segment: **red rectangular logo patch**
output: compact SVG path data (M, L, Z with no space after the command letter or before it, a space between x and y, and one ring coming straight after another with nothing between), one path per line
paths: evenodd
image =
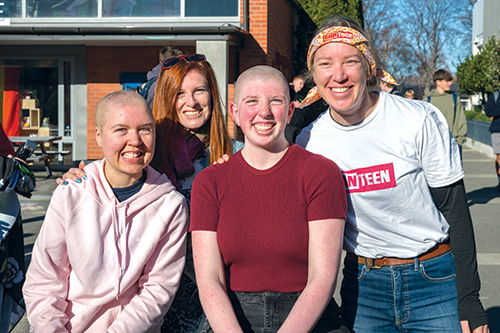
M346 183L346 187L349 193L363 192L376 191L396 187L396 183L393 163L380 165L346 171L342 171Z

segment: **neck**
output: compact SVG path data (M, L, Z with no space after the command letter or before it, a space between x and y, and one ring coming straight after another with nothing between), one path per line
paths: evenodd
M438 92L440 94L444 94L446 91L442 88L438 86L436 88L436 92Z
M261 147L253 147L250 145L245 145L242 151L242 155L246 162L254 168L260 170L264 170L268 169L272 167L279 162L286 152L290 144L286 140L282 140L274 149L265 149Z
M379 94L374 92L367 92L364 99L361 103L360 109L351 115L345 115L343 116L337 113L332 107L330 111L333 120L341 125L346 126L351 126L359 123L366 119L375 109L379 98Z
M106 179L111 187L114 188L121 188L130 186L134 184L141 179L142 175L143 175L142 170L138 173L133 175L125 174L117 174L109 172L107 172L106 165L104 165L104 172Z

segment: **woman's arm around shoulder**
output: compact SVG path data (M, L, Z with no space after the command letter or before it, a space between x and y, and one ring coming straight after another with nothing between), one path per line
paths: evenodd
M309 222L309 244L308 267L308 280L305 288L292 309L279 331L280 333L291 332L295 333L300 332L309 332L313 329L320 318L329 302L332 300L341 259L345 219L328 219Z
M217 233L213 231L203 231L197 230L192 232L193 259L195 267L196 277L201 302L206 315L214 332L243 332L238 321L231 302L226 291L225 273L223 261L220 252L217 241Z

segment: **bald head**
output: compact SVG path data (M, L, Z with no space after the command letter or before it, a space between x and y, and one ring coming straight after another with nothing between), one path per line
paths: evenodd
M105 96L98 104L96 108L96 124L100 131L102 130L106 123L108 119L107 115L113 110L118 109L125 105L130 106L135 106L144 110L147 114L151 116L151 119L154 119L150 108L148 104L144 98L138 94L130 91L116 91Z
M288 82L285 77L280 71L275 68L269 66L263 65L258 65L260 66L255 66L247 70L240 74L235 84L234 100L236 104L239 104L241 96L241 91L245 84L251 81L258 80L265 82L266 85L270 84L282 86L280 87L283 89L283 93L287 98L290 102L290 97L288 85Z

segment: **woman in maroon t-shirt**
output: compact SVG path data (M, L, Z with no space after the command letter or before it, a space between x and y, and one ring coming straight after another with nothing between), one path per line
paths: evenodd
M205 327L205 331L222 332L283 332L349 332L341 325L333 296L340 260L347 204L345 188L340 171L335 163L287 142L284 136L284 130L293 113L294 106L290 102L287 81L281 72L269 66L256 66L241 74L235 85L235 102L230 107L231 114L245 135L245 147L225 163L209 167L200 172L193 183L191 210L191 226L195 269L202 305L211 327Z

